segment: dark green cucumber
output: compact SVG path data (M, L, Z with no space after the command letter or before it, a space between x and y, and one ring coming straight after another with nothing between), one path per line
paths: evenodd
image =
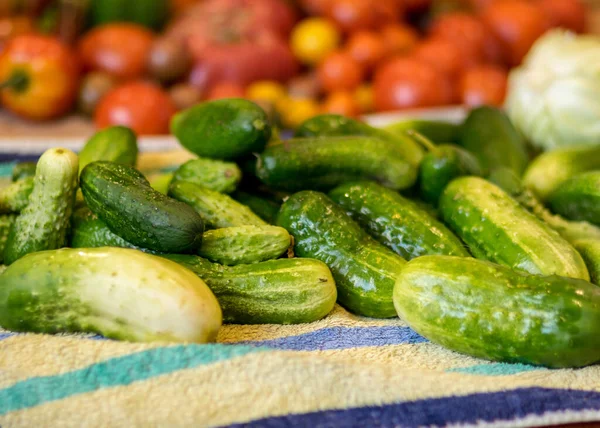
M396 190L408 188L415 183L417 176L416 167L410 164L393 143L370 137L359 136L355 137L339 137L292 139L267 148L259 157L257 165L257 175L265 185L278 189L291 191L307 189L326 190L350 180L373 180Z
M592 170L600 169L600 145L592 146L587 145L585 146L573 146L556 149L542 154L532 161L525 172L523 179L523 183L533 191L537 197L544 201L548 198L551 193L562 183L575 175Z
M436 120L409 119L386 126L384 129L390 132L398 134L403 134L407 131L415 131L423 135L436 144L443 144L456 143L460 140L461 127L460 125L444 121Z
M79 154L80 162L80 172L90 163L97 161L109 161L132 166L136 165L138 153L137 138L135 134L130 128L122 126L112 126L97 132L88 140Z
M488 260L519 270L541 275L558 275L589 280L589 275L583 259L570 244L548 225L541 221L500 188L484 179L476 177L463 177L453 181L445 190L440 200L440 210L444 221L469 247L471 252L475 257Z
M111 231L134 245L160 252L180 252L193 251L199 247L204 227L201 217L188 205L170 198L153 189L144 176L132 167L107 161L98 161L88 165L81 173L81 186L85 202L94 213L105 222Z
M576 175L560 184L549 196L548 201L550 206L553 211L571 220L584 221L600 226L600 170Z
M266 197L256 194L249 193L241 191L237 191L231 196L236 200L244 205L248 206L250 209L266 222L273 224L276 220L281 204L278 203Z
M225 162L217 160L199 158L187 162L174 172L173 180L188 181L199 185L208 189L223 193L230 193L235 190L242 177L242 173L237 164L230 162Z
M12 181L15 182L27 177L34 177L36 169L36 162L18 162L14 167L12 173Z
M271 129L267 115L258 105L248 100L232 98L234 99L223 99L201 103L176 114L173 118L171 124L171 131L185 148L198 156L217 159L235 159L256 152L262 151L269 140L271 135Z
M0 190L0 214L14 213L18 213L25 209L29 201L29 199L34 187L34 177L25 177L8 185Z
M179 263L192 271L205 281L217 298L222 308L224 321L228 323L241 324L293 324L313 322L326 316L334 307L337 295L335 282L328 267L321 261L301 258L271 260L249 265L241 265L229 267L210 262L197 256L175 255L162 256Z
M586 263L590 274L591 282L597 285L600 285L600 238L596 239L583 239L575 242L574 245L581 255Z
M293 195L283 204L278 217L278 224L287 229L294 239L295 245L295 254L300 257L314 258L327 264L331 270L337 285L339 303L355 314L378 318L387 318L396 316L392 301L392 292L395 279L405 263L405 260L373 239L337 205L324 194L312 191L303 191Z
M5 264L9 265L24 256L30 253L60 248L65 245L75 198L78 181L78 158L76 154L64 148L54 148L46 151L40 158L37 165L33 189L28 203L12 225L6 244L4 252L4 258Z
M505 113L495 107L484 106L472 109L462 127L460 145L475 155L479 160L484 168L490 171L500 167L510 168L520 177L528 164L529 158L526 144L523 138L509 120Z
M313 137L367 136L380 139L394 143L407 161L414 165L418 165L421 161L424 155L423 150L415 141L405 134L391 133L381 129L373 127L363 122L345 116L334 114L321 114L313 117L307 120L300 125L295 132L295 136L300 138Z
M259 217L247 207L234 200L229 196L200 186L196 184L184 181L173 181L170 186L169 195L174 198L191 206L202 218L208 227L213 228L217 228L252 225L266 225L266 222Z
M400 273L394 289L394 303L399 315L417 332L432 341L450 349L473 356L501 362L530 364L558 368L587 366L600 360L600 288L584 280L553 276L539 276L516 272L506 267L475 259L444 256L425 256L409 262Z
M16 215L0 215L0 264L2 264L4 259L4 249L6 244L10 229L16 218Z
M469 257L470 255L462 243L448 228L410 200L389 189L372 182L357 182L343 184L328 193L332 200L338 204L372 236L378 241L404 258L408 260L424 255L431 255L436 254Z
M197 254L211 261L226 265L250 264L278 258L290 247L291 241L289 233L281 227L267 225L265 226L247 226L227 227L208 231L204 233L202 243Z

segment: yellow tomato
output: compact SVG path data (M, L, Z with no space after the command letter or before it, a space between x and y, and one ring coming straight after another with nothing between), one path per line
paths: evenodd
M363 84L356 89L354 93L354 99L360 109L361 113L368 113L373 111L374 107L373 90L371 85L367 84Z
M291 47L296 57L306 64L313 65L319 63L339 46L340 42L340 34L334 24L327 20L322 18L308 18L296 25L291 36Z
M278 102L286 97L286 88L281 84L274 81L258 81L248 86L246 90L246 96L252 100L265 101L275 106Z
M320 113L320 109L319 105L315 100L308 98L288 98L290 99L283 100L278 103L278 109L283 123L286 127L295 128L299 126L304 121Z

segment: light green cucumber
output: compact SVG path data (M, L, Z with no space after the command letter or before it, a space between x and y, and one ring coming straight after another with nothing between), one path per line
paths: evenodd
M0 215L0 263L2 263L4 258L4 250L9 233L10 229L16 218L16 215Z
M561 183L549 196L547 200L552 211L570 220L579 221L586 221L600 227L600 170L578 174Z
M29 198L33 190L34 184L34 177L25 177L8 185L0 190L0 214L18 213L25 209L29 201Z
M175 172L173 179L179 181L186 181L194 183L211 190L223 193L230 193L235 190L242 177L242 172L236 163L204 158L199 158L187 162L179 167Z
M597 285L600 285L600 238L596 239L583 239L575 242L574 245L581 255L586 263L590 274L591 282Z
M173 179L173 173L160 173L147 176L150 186L155 190L162 194L167 195L169 186Z
M130 128L122 126L112 126L97 132L88 140L79 154L79 168L80 172L90 163L97 161L110 161L131 166L135 166L138 154L137 139L135 134Z

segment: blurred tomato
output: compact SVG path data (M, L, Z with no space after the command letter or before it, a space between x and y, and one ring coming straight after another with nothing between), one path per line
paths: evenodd
M308 98L288 98L279 102L277 107L281 116L281 119L284 125L291 128L295 128L308 119L320 113L320 107L314 99Z
M129 79L140 77L145 73L148 57L153 41L153 34L144 27L136 24L117 23L113 24L107 24L96 28L85 34L79 43L78 51L85 67L91 70L106 72L118 78Z
M562 27L582 34L585 30L586 24L586 6L579 0L538 0L537 3L547 16L552 27Z
M209 92L207 98L209 100L213 100L225 98L241 98L245 97L246 93L244 87L238 84L229 82L223 82L214 86Z
M377 111L384 111L409 108L437 106L452 103L451 88L450 83L445 76L429 64L414 58L396 58L381 67L376 73L373 85L375 106Z
M374 98L372 85L368 84L363 84L356 89L353 94L355 100L359 108L361 113L369 113L373 111L374 107Z
M352 58L362 66L366 70L370 70L382 60L386 53L386 46L385 42L381 36L374 32L368 31L361 31L352 34L348 40L346 47L346 50Z
M249 99L265 101L274 105L287 96L286 89L282 84L272 81L259 81L250 85L246 90L246 95Z
M439 38L433 38L425 40L417 45L413 52L413 54L416 58L428 63L432 66L452 79L456 78L464 68L464 60L459 47L455 44L447 40Z
M432 4L432 0L404 0L404 8L407 13L421 13L427 10Z
M296 98L317 98L322 95L323 89L316 72L312 71L307 73L299 75L291 79L287 83L287 89L289 96Z
M327 19L319 18L309 18L300 22L294 29L291 36L291 46L294 53L303 63L310 64L317 64L325 58L337 48L340 42L340 36L339 32L333 23Z
M319 79L324 89L329 92L343 90L350 90L354 89L361 83L363 76L363 71L359 63L354 60L350 55L340 52L336 52L328 57L319 65L318 72Z
M18 15L16 16L0 17L0 51L1 51L5 43L11 38L18 35L29 33L34 31L34 25L31 18L27 16Z
M321 107L322 113L338 114L350 117L358 116L360 113L360 108L355 100L353 95L351 92L343 91L337 91L329 94L325 99Z
M404 12L403 7L403 0L387 0L383 1L379 0L373 0L371 3L374 15L374 22L375 28L385 24L394 24L399 22L402 20Z
M462 104L472 107L482 105L492 105L502 107L505 98L507 85L507 72L503 69L499 67L488 65L480 65L472 68L466 71L463 75L460 82L460 91Z
M122 85L111 91L103 97L97 107L94 119L96 127L100 129L114 125L121 125L131 127L138 135L152 135L168 133L170 120L176 109L169 95L158 86L150 83L138 81Z
M385 57L389 57L406 53L416 46L419 37L415 30L408 26L400 24L394 25L385 25L379 32L382 39L385 45Z
M461 50L466 64L472 64L481 62L484 56L486 41L489 34L483 22L476 17L462 12L453 12L441 16L433 21L431 26L429 32L432 37L445 39L451 42Z
M375 23L375 15L371 0L331 0L326 11L326 15L340 26L341 29L347 32L352 32L364 29L368 29L373 27Z
M303 11L310 15L316 15L323 16L328 9L331 0L298 0L301 6Z
M491 4L483 13L483 19L491 30L501 42L505 57L509 65L514 66L520 64L522 60L533 44L548 28L549 21L539 6L522 0L504 0Z

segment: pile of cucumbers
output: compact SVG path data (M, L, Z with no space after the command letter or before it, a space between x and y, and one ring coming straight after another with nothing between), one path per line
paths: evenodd
M313 322L330 314L336 302L356 315L377 318L400 317L423 336L450 349L485 359L557 367L581 367L600 360L600 146L577 146L535 155L501 110L489 107L474 108L462 124L410 120L379 130L357 120L335 115L319 115L303 123L289 140L276 139L266 115L256 104L238 98L206 102L179 113L172 121L172 133L195 158L151 174L139 164L136 136L124 126L101 130L89 140L79 155L62 148L47 150L36 164L17 164L11 184L0 190L0 263L7 265L0 277L0 326L8 330L49 333L83 331L131 341L160 340L206 342L214 340L222 323L285 324Z

